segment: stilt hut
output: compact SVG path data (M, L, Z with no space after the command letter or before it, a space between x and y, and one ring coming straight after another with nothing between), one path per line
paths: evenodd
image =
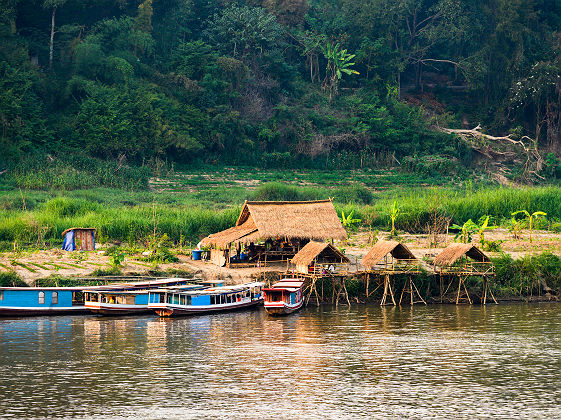
M95 228L68 228L61 234L64 239L62 249L68 251L74 251L78 248L80 250L95 250Z
M401 295L399 303L401 304L404 293L410 296L411 305L417 302L427 303L422 298L411 276L420 273L421 269L421 263L405 245L396 241L379 240L370 250L363 259L362 263L365 268L366 276L366 293L368 297L371 293L369 290L370 276L372 273L378 279L383 279L372 293L383 285L384 289L381 305L385 305L389 296L392 300L393 305L396 305L392 285L392 277L396 275L407 275L407 280ZM416 301L415 294L419 298Z
M467 289L466 280L472 276L479 276L483 278L483 289L482 304L486 303L487 293L491 293L491 297L496 301L489 288L489 277L493 277L495 274L494 266L489 257L483 253L480 249L471 244L454 243L450 245L437 255L433 263L436 273L440 275L440 282L441 300L446 293L452 282L449 283L446 291L443 291L443 278L447 277L450 278L458 277L458 288L456 296L456 305L464 300L471 304L472 302Z
M330 199L318 201L282 202L245 202L235 227L210 235L202 240L201 246L211 248L210 256L213 262L220 266L227 265L231 267L249 265L264 264L274 261L287 261L292 259L309 241L346 240L346 232L342 226Z
M344 272L350 263L349 258L333 245L329 243L323 243L311 241L297 253L291 261L296 267L295 272L299 274L320 276L325 275L331 275L337 273Z
M291 261L295 268L292 276L305 279L309 282L308 293L306 300L306 305L314 293L317 305L324 298L323 287L325 281L330 281L332 288L332 300L337 306L341 295L345 298L350 306L348 294L345 283L345 279L348 274L350 259L346 256L338 249L330 243L322 242L310 241L293 257ZM318 291L317 284L321 279L321 291Z

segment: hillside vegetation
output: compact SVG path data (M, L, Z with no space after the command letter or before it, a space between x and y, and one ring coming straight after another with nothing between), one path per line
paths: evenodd
M372 0L5 0L0 2L0 171L18 186L34 189L62 173L66 181L79 171L89 180L69 187L109 186L134 177L127 189L146 188L148 176L126 166L148 167L153 171L165 165L241 164L273 168L351 169L399 166L413 172L434 175L460 173L483 159L504 159L509 166L506 179L518 180L532 176L538 180L561 177L558 161L561 149L561 37L561 4L550 0ZM491 154L483 147L442 132L439 128L473 128L480 123L487 134L510 135L505 144L522 141L518 156L499 150ZM529 173L525 150L540 151Z

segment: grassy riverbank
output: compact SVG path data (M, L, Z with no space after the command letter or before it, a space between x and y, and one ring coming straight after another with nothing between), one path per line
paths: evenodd
M395 222L397 229L413 233L426 231L426 224L436 216L448 218L451 223L461 224L470 219L477 221L481 216L491 215L491 224L504 225L510 220L512 212L522 210L546 212L548 216L537 220L535 228L561 230L561 187L556 186L517 188L491 186L485 181L475 184L471 182L457 183L448 178L441 186L431 186L412 175L381 172L327 172L295 173L288 171L262 172L256 171L251 179L249 170L225 171L206 173L195 172L154 179L150 189L140 190L105 188L66 190L55 189L45 190L13 189L6 186L0 193L0 249L8 250L20 247L46 247L59 245L61 232L72 226L97 227L98 242L124 242L143 244L153 233L165 234L176 244L197 243L202 236L233 226L243 200L308 200L333 198L338 213L352 214L361 221L356 226L377 229L387 229L390 225L390 209L394 201L400 210ZM285 182L270 182L271 179L281 179Z

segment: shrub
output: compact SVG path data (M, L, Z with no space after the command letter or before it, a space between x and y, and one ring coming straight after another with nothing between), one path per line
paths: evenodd
M26 287L29 285L14 271L10 271L6 272L0 272L0 287Z
M373 195L371 191L367 188L363 186L359 185L351 185L353 186L342 187L335 189L333 194L336 201L344 203L351 203L367 205L371 204L373 200Z

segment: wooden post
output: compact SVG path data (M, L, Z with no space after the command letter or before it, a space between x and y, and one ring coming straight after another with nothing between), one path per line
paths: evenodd
M421 302L425 304L426 306L426 303L420 294L419 290L418 289L412 279L411 276L408 276L406 283L401 293L401 294L399 302L400 307L403 297L404 292L409 294L410 296L410 303L412 307L415 303L419 303ZM415 293L416 293L420 300L415 301Z
M459 304L460 301L463 296L463 292L461 295L461 291L462 285L468 302L471 306L472 302L468 292L467 287L465 284L465 280L466 280L468 276L460 275L459 276L459 282L457 294L456 304Z
M384 291L382 299L380 305L382 306L386 305L387 295L388 297L388 291L390 295L394 306L396 306L396 304L393 292L391 286L390 276L389 274L385 274L384 279Z

